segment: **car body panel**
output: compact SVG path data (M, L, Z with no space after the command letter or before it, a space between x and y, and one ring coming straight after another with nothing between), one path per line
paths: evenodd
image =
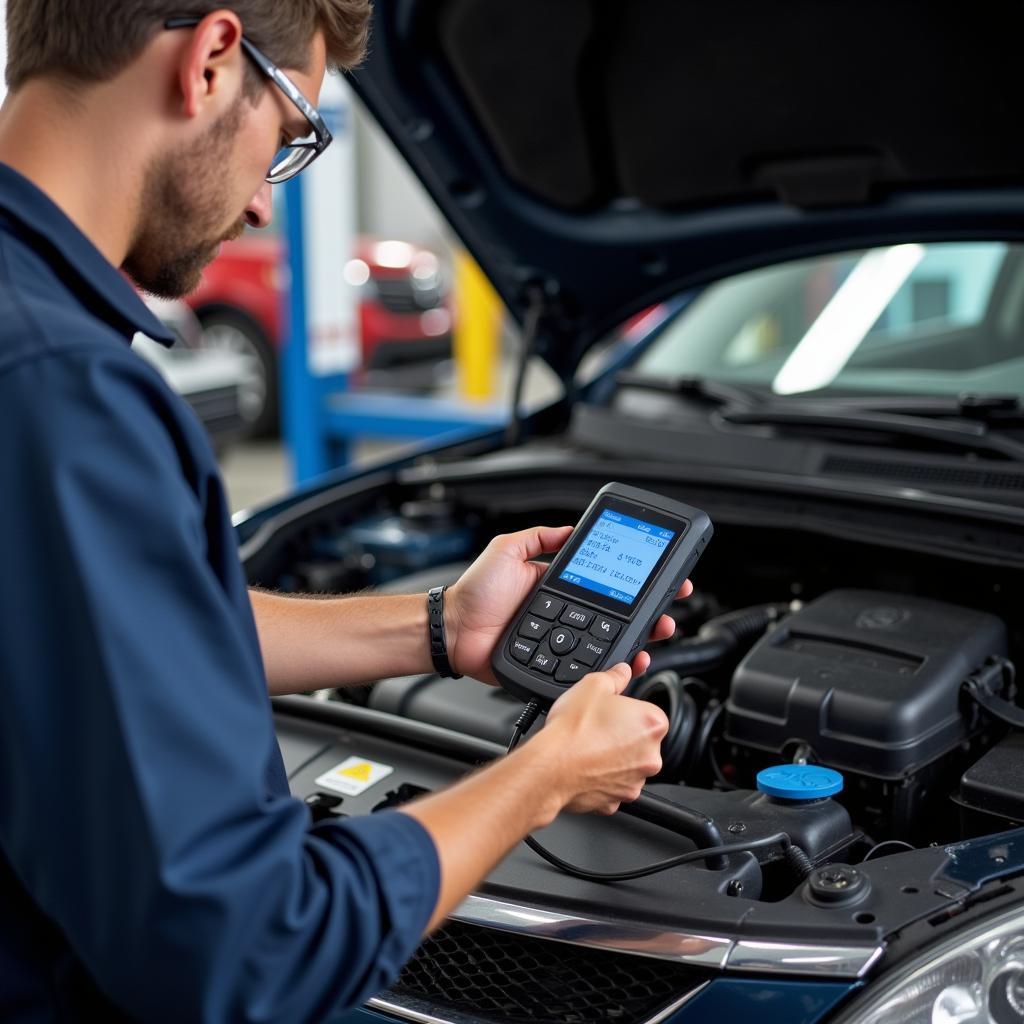
M351 80L521 324L538 314L537 350L567 382L566 397L529 417L515 443L495 430L406 451L398 461L328 475L288 499L238 519L243 558L254 584L301 586L310 551L331 569L369 554L349 541L382 522L399 534L427 504L485 537L581 510L599 485L612 478L682 497L710 512L719 534L695 575L696 597L731 611L771 595L787 615L851 578L874 591L955 600L1015 620L1022 586L1024 516L1019 489L917 484L881 473L844 476L825 469L829 453L853 451L884 466L921 457L934 469L1014 469L989 453L913 448L902 440L744 430L714 418L715 402L658 406L647 421L612 407L626 370L699 295L727 275L804 256L916 241L1024 239L1024 139L997 130L1019 92L1009 43L1024 27L1024 10L987 2L966 16L960 5L896 6L873 0L857 7L797 1L784 12L739 2L700 9L663 0L625 7L572 0L555 6L536 0L396 0L377 6L371 54ZM513 849L442 927L502 945L549 942L547 954L615 955L701 975L660 1022L761 1020L812 1024L830 1018L849 997L989 912L1022 905L1024 852L1019 830L880 853L871 827L842 854L868 880L864 888L832 900L779 871L776 890L743 888L761 867L748 849L719 874L700 861L612 887L554 871L521 845ZM458 732L457 755L444 750L445 719L352 707L338 700L275 700L278 733L289 746L297 718L326 728L307 758L291 746L293 793L307 799L321 770L354 749L394 766L393 785L443 786L501 750ZM592 870L617 870L677 853L678 838L630 815L608 820L561 815L542 835L553 851ZM425 1003L399 1005L388 991L349 1020L465 1021L491 1017L430 1008L437 972L420 986ZM463 561L389 577L411 591L456 579ZM959 763L999 735L997 728L935 762L952 776L927 794L944 799ZM733 667L703 680L728 722ZM711 772L698 785L717 798L748 777ZM741 742L722 729L719 737L733 773L743 772ZM926 796L909 778L880 778L878 792ZM815 756L803 734L790 737L780 761ZM453 699L444 679L413 680L419 692L437 685L438 705ZM624 324L620 338L582 367L590 347ZM934 830L975 837L952 811ZM377 563L351 587L387 584ZM345 814L373 811L361 798L347 802ZM708 703L703 720L710 738L715 721ZM602 445L613 434L634 447ZM636 114L632 136L622 113Z
M698 9L663 1L607 10L580 0L563 4L396 0L375 10L374 45L351 81L521 323L537 291L546 305L537 349L565 377L595 340L639 310L695 284L771 262L840 249L919 239L1024 238L1024 197L1018 187L1023 159L1020 142L996 130L1004 106L1017 92L1005 41L1020 29L1020 11L991 1L967 20L954 4L933 5L923 20L917 8L894 8L880 0L861 5L796 3L778 20L763 7L743 2ZM718 195L695 184L674 194L662 185L677 166L681 182L723 159L733 160ZM946 78L931 56L959 37L961 72ZM547 195L524 181L534 164L546 170ZM666 49L686 53L686 60L664 60ZM837 65L850 75L838 89ZM731 131L715 133L721 116ZM793 63L777 63L776 47ZM930 143L943 138L941 154Z

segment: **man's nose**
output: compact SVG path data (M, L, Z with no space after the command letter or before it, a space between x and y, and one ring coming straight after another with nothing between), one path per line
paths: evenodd
M245 221L251 228L266 228L272 221L272 185L265 181L250 201L245 211Z

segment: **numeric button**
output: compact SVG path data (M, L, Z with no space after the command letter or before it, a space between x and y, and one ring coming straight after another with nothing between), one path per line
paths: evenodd
M610 642L617 636L621 628L621 623L614 621L602 616L598 616L590 628L590 633L596 637Z
M559 621L570 626L575 626L584 631L593 619L593 613L581 608L570 605L561 616Z
M543 651L538 651L534 656L529 667L544 674L550 675L555 671L560 661Z
M549 596L545 594L539 594L531 604L528 610L531 614L549 620L555 620L561 612L565 605L565 602Z
M606 655L609 645L594 639L587 638L579 647L576 653L576 660L591 667L595 665Z
M560 627L552 630L549 640L549 645L553 653L557 655L563 655L568 653L575 647L577 640L576 636L569 629Z
M532 657L537 647L537 643L522 639L517 637L512 639L509 648L509 652L512 657L523 664L528 664Z
M570 684L577 682L588 672L588 668L581 663L573 659L565 659L560 664L556 670L554 676L556 682Z
M522 621L518 630L518 635L523 638L538 640L544 637L550 628L550 623L535 617L527 615Z

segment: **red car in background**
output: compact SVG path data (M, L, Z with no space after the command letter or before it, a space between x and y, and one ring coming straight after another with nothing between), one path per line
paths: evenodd
M197 290L186 299L204 327L204 344L211 348L232 350L246 356L249 370L239 389L241 409L251 437L275 434L278 424L279 351L284 331L284 293L288 285L287 266L283 258L283 243L279 236L250 234L224 244L218 258L208 266ZM439 257L431 251L407 242L363 237L358 238L353 256L340 272L348 283L360 289L359 316L363 369L375 371L450 356L452 318Z

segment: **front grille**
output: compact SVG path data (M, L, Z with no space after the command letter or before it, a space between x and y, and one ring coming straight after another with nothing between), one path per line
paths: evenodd
M932 465L922 465L838 456L829 456L822 467L823 473L876 477L900 480L922 484L968 487L982 489L1019 490L1024 489L1024 473L1015 471L1005 471L964 467L948 467Z
M418 1005L429 1004L431 1014L443 1019L447 1013L489 1024L606 1024L641 1024L684 997L709 977L708 972L679 964L506 933L482 927L452 922L425 940L384 998L413 1001Z

